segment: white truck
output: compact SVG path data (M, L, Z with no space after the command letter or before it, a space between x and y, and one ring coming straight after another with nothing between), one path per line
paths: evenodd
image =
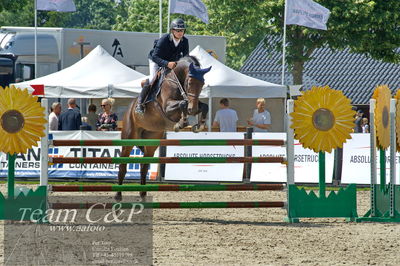
M99 44L114 57L124 64L144 74L148 74L148 60L147 55L152 48L155 40L159 38L159 33L130 32L61 28L37 28L37 77L39 77L50 74L70 66L78 61ZM0 86L4 86L10 83L19 82L35 78L34 59L34 45L35 29L31 27L11 27L5 26L0 28ZM225 37L209 36L201 36L191 35L188 36L190 47L193 48L199 45L204 49L212 51L218 58L221 62L225 63L226 41Z

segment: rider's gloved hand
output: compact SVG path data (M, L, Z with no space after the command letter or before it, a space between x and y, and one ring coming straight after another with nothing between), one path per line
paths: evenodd
M168 68L171 69L175 68L177 63L175 62L169 62L167 65Z

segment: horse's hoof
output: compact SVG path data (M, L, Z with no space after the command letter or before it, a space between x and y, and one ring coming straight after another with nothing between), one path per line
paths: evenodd
M146 200L147 192L140 192L141 203L142 202L146 202Z
M147 202L147 196L142 196L144 197L141 196L140 202Z
M175 132L179 132L180 130L179 124L175 124L174 126L174 130Z
M115 194L114 198L117 202L121 202L122 200L122 193L116 193L116 196Z
M199 131L200 128L199 125L193 125L192 128L192 132L197 133L199 133L200 129Z

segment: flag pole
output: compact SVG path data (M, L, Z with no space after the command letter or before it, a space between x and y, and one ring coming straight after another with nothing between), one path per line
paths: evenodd
M285 75L285 65L286 47L286 27L287 9L287 0L285 0L284 13L284 25L283 36L282 47L283 51L282 56L282 77L281 84L284 85Z
M159 0L159 36L161 39L162 33L162 0Z
M170 14L171 2L172 1L168 0L168 15L167 28L167 32L168 34L170 30L169 26L170 28Z
M35 70L34 73L34 77L37 78L37 0L34 0L34 19L34 25L35 29L34 36L34 66Z

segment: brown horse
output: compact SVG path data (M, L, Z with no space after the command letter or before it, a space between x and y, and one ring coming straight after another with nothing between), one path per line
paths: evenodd
M206 118L208 110L208 105L199 101L199 96L204 84L204 75L212 68L201 69L198 60L194 57L189 56L183 58L177 62L177 66L172 70L164 70L164 78L160 86L161 88L156 100L146 104L144 116L134 113L136 100L133 101L124 116L121 135L121 139L159 139L163 138L166 130L173 130L177 131L187 126L187 115L196 115L201 113L201 117L193 128L195 132L204 128ZM119 164L118 184L122 186L127 170L127 164ZM140 164L140 168L141 184L146 184L146 178L150 164ZM157 146L147 146L143 147L138 147L144 153L144 157L153 157ZM121 157L128 157L133 147L131 146L122 147ZM115 197L118 201L122 200L122 193L118 191ZM142 198L146 197L146 192L140 192ZM153 82L153 86L157 82Z

